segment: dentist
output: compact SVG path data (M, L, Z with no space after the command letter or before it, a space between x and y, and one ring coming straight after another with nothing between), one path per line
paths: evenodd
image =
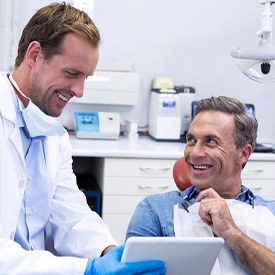
M82 97L85 79L94 72L98 61L100 37L98 30L87 14L63 2L64 3L53 3L37 11L30 20L24 29L19 43L14 72L7 75L0 75L0 274L139 274L166 274L163 261L152 261L127 264L120 262L124 246L118 246L104 222L95 212L91 211L82 192L78 189L72 169L71 148L68 135L65 130L54 118L59 116L70 99L75 96Z

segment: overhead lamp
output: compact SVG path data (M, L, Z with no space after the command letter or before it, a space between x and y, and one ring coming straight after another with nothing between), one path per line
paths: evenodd
M262 83L266 83L275 82L275 45L272 39L272 17L271 6L275 1L267 0L258 0L259 4L264 5L264 11L262 14L262 23L261 30L257 32L257 36L260 38L260 42L254 49L245 51L240 49L239 47L234 48L231 53L231 56L240 59L245 59L238 64L239 69L248 77L253 80Z

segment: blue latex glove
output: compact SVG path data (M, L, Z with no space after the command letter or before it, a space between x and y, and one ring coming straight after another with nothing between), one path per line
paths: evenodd
M166 268L165 270L164 262L156 260L139 262L131 263L121 263L121 259L124 247L124 245L120 245L122 246L115 247L102 257L93 259L88 262L85 273L84 275L131 275L135 274L156 275L162 275L166 273Z

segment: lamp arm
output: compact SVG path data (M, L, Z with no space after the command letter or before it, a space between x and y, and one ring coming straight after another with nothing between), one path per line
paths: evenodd
M260 31L257 33L258 37L259 37L264 40L269 40L266 42L272 42L272 36L271 38L272 32L272 14L271 7L274 2L275 4L275 1L267 0L259 0L259 3L264 5L264 11L262 14L262 22L261 31Z

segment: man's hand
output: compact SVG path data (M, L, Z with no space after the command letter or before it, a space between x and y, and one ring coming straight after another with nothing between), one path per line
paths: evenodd
M212 188L200 192L200 193L196 201L200 203L199 214L201 218L207 225L211 226L212 230L217 236L222 237L226 242L227 237L231 236L237 228L233 220L229 209L225 199L221 198Z
M244 264L251 270L253 274L258 274L265 275L274 274L275 266L275 254L264 246L245 235L234 223L227 204L225 200L218 195L212 188L200 192L196 202L200 202L199 215L204 222L212 227L213 232L218 236L223 238L227 244L239 257Z
M136 275L140 274L147 275L164 275L166 272L165 266L163 261L155 260L139 262L127 263L121 263L121 257L124 249L124 245L112 248L112 249L102 257L93 259L88 262L86 270L84 275L131 275L135 274Z

